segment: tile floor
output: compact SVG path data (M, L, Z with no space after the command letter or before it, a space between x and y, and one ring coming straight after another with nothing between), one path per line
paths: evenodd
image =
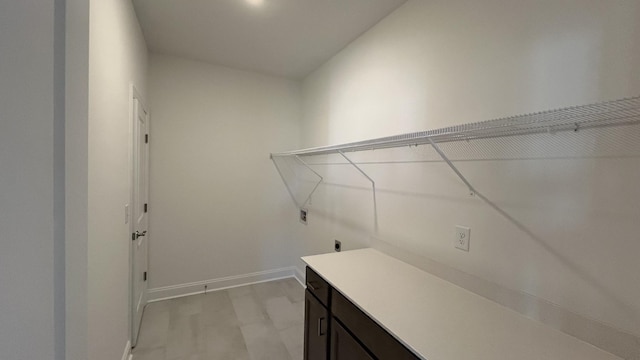
M145 308L137 346L133 351L133 360L303 360L304 289L297 280L290 278L275 281L251 285L152 303Z

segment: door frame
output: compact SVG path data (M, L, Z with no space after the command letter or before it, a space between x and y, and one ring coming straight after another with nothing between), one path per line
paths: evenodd
M126 216L129 227L129 232L127 238L129 245L129 312L129 334L128 338L132 346L136 343L134 327L138 326L134 313L137 303L135 298L134 262L135 258L134 253L134 247L137 241L132 241L131 236L135 231L135 220L133 214L133 207L135 191L135 142L136 133L135 128L137 120L136 115L136 99L147 113L147 133L150 133L150 111L135 85L131 82L130 86L129 105L129 188L129 199ZM148 274L149 254L149 236L147 233L146 243L147 248L146 261ZM147 187L149 187L149 155L150 151L147 151ZM144 290L143 301L146 305L148 286ZM150 216L150 211L146 216Z

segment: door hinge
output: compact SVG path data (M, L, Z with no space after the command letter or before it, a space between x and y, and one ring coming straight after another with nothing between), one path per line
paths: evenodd
M144 206L144 213L147 213L148 211L148 204L145 203Z
M146 281L147 281L147 272L146 270L143 274L143 280Z
M149 141L149 135L147 134L145 134L145 143L148 143Z

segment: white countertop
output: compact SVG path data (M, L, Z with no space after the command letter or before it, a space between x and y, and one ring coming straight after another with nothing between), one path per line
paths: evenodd
M412 266L373 249L364 249L304 257L302 260L383 327L420 357L429 360L499 360L503 359L524 360L605 360L622 359L589 344L537 322L498 304Z

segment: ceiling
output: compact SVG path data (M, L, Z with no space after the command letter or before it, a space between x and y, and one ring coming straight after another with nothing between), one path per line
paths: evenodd
M165 54L178 56L260 73L299 79L310 73L407 0L159 0L132 0L150 51Z

